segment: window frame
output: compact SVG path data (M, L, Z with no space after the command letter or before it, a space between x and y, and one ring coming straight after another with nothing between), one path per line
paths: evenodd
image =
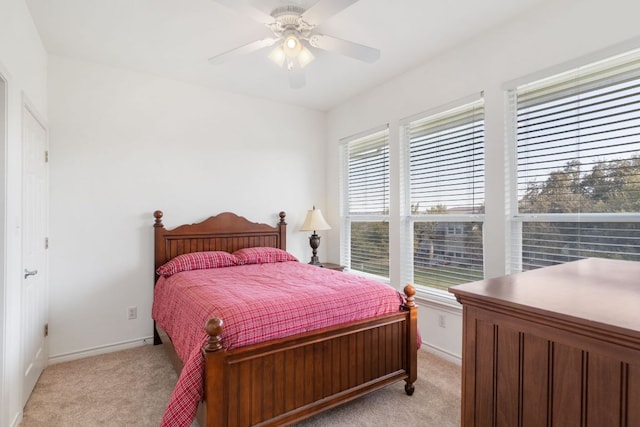
M634 49L617 54L611 54L598 58L592 58L579 64L573 63L567 64L561 69L556 68L544 74L539 73L526 80L520 79L505 86L505 128L507 148L507 164L509 188L507 236L505 244L505 270L507 274L521 272L523 264L523 255L522 228L525 223L576 223L583 224L606 223L640 223L640 212L613 213L595 213L591 212L571 213L520 213L519 208L519 184L518 155L519 145L517 124L518 118L518 111L517 92L519 88L530 85L545 88L545 82L550 85L554 84L564 76L573 73L578 75L585 70L591 70L624 64L627 57L629 61L640 59L640 49ZM576 83L568 86L569 79L565 80L563 89L556 92L552 91L550 96L555 99L562 97L562 93L567 93L578 88L582 88L581 77L575 77ZM619 82L616 78L606 87L613 86ZM590 81L585 86L590 87L594 84ZM635 74L640 73L639 69Z
M390 194L391 190L390 181L391 177L390 166L391 152L390 148L389 125L385 124L339 140L340 165L340 182L341 204L340 212L341 220L341 247L340 262L348 268L350 272L375 279L390 284L390 258L388 253L386 261L387 276L380 275L352 268L351 243L351 223L382 222L389 226L387 238L389 244L391 231L390 224ZM349 176L349 147L375 137L380 134L384 140L384 145L387 151L386 197L387 201L386 214L366 213L351 214L350 209Z
M484 96L482 92L458 100L428 111L405 118L400 121L401 171L401 227L400 234L401 246L400 275L402 283L412 283L416 288L418 294L431 300L447 304L453 303L455 299L447 290L450 285L445 288L441 288L414 283L414 266L414 231L416 223L425 223L429 222L450 224L473 223L481 223L484 229L485 213L455 214L412 214L411 197L411 174L410 169L411 153L411 137L409 129L413 123L454 115L456 111L464 110L476 104L482 108L483 120L483 133L486 125L484 114ZM485 191L484 186L486 182L486 160L483 159L483 195ZM482 261L482 278L484 278L486 261L483 248ZM483 137L483 157L485 156L486 141ZM482 237L482 246L484 249L484 231Z

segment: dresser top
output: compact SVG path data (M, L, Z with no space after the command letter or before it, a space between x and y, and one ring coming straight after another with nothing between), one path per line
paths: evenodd
M613 260L591 258L510 275L454 286L449 289L462 304L472 303L479 306L494 304L562 319L567 319L587 325L601 325L628 330L640 333L640 262Z

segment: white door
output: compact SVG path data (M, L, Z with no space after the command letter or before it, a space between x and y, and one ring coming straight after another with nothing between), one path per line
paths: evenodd
M47 246L48 183L47 174L47 131L29 107L25 105L23 113L23 222L22 242L23 248L22 288L21 310L22 316L22 355L24 380L23 381L23 405L26 403L35 385L47 362L47 350L46 341L48 314L47 268L46 246Z

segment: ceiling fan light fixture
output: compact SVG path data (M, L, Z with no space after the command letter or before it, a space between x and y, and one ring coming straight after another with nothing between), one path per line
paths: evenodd
M282 46L279 45L271 51L268 57L279 66L283 66L284 62L285 62L286 56Z
M279 66L283 66L286 62L288 70L290 70L295 66L294 63L296 63L298 68L303 68L311 62L315 57L307 47L303 45L299 38L294 34L289 34L282 42L271 51L268 57Z
M304 46L302 46L301 50L297 57L297 60L300 66L300 68L303 68L311 62L315 58L311 51Z
M294 58L298 56L302 50L303 47L299 39L293 34L289 34L283 41L282 48L286 56L290 58Z

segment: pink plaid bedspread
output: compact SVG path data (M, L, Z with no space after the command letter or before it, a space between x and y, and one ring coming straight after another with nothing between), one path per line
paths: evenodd
M203 393L204 360L200 350L208 338L203 326L209 318L218 317L224 321L222 337L224 347L230 349L389 313L398 312L403 296L390 286L376 281L296 262L278 262L280 263L246 265L222 268L181 272L167 278L161 277L155 287L152 315L157 324L170 335L174 346L184 366L163 417L161 426L188 426L194 418Z

